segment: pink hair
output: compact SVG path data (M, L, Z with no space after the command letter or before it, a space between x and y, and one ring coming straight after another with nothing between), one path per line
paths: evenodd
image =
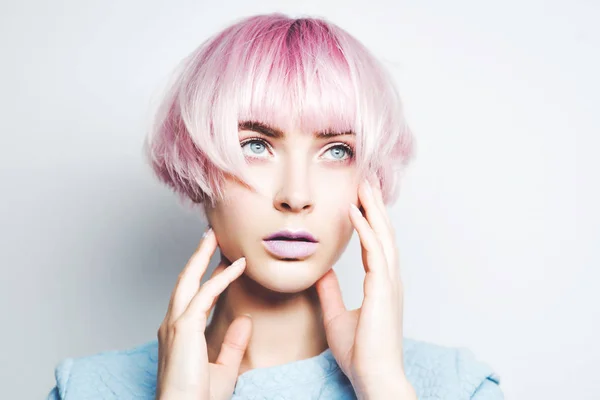
M412 133L406 123L401 102L394 83L385 69L359 41L337 26L321 19L309 18L292 19L280 13L249 17L227 28L208 40L183 60L173 82L158 111L154 129L148 134L144 147L151 165L159 180L167 184L183 199L198 203L222 196L222 185L225 174L231 174L244 182L244 159L238 139L238 123L247 120L265 122L284 130L294 127L306 132L321 130L354 131L356 135L356 163L362 174L377 173L386 203L393 202L397 195L399 173L413 153Z

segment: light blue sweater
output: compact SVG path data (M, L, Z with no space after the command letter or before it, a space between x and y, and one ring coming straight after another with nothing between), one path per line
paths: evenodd
M77 359L69 358L59 363L55 370L56 385L49 394L48 400L151 399L155 397L158 354L158 340L126 350L105 352ZM463 348L449 348L408 339L404 339L405 366L407 377L414 387L420 400L442 399L447 400L472 399L481 400L500 400L504 398L499 386L499 376L492 371L489 366L475 359L473 353ZM318 356L277 366L250 370L242 374L238 378L232 400L250 399L261 400L275 399L279 400L298 399L343 400L356 399L352 386L337 364L328 348Z

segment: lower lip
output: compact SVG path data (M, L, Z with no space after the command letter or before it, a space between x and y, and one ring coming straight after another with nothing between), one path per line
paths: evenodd
M314 242L300 241L272 240L263 240L263 243L267 250L273 255L280 258L297 259L305 258L313 254L317 250L318 243Z

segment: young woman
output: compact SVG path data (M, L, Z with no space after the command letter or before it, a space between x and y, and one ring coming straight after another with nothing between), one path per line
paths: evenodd
M185 59L158 115L156 127L145 142L150 161L158 178L205 215L210 227L180 275L158 333L158 340L130 349L63 361L56 369L57 384L50 394L51 399L323 399L501 399L498 376L466 350L446 348L402 338L403 291L397 247L385 206L395 200L400 172L412 153L411 137L394 84L383 68L359 42L337 26L320 19L294 19L278 14L249 17L216 34ZM363 305L357 310L346 310L333 266L344 251L355 229L360 239L365 280ZM209 280L199 285L218 246L222 260Z

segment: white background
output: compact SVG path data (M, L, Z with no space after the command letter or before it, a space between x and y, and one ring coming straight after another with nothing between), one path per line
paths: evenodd
M156 99L175 64L211 34L243 16L272 11L323 16L355 35L391 68L396 77L417 142L417 156L406 173L399 202L390 210L396 227L406 288L406 336L449 346L466 346L499 373L507 399L594 399L600 394L599 250L598 173L600 82L600 3L593 1L374 1L116 1L3 1L0 6L0 234L2 343L0 381L3 398L24 399L43 398L54 384L53 369L60 360L112 349L123 349L154 339L177 275L194 249L204 228L199 219L179 206L174 195L155 181L143 160L141 146ZM360 305L362 284L356 236L335 270L342 273L344 294L349 306Z

